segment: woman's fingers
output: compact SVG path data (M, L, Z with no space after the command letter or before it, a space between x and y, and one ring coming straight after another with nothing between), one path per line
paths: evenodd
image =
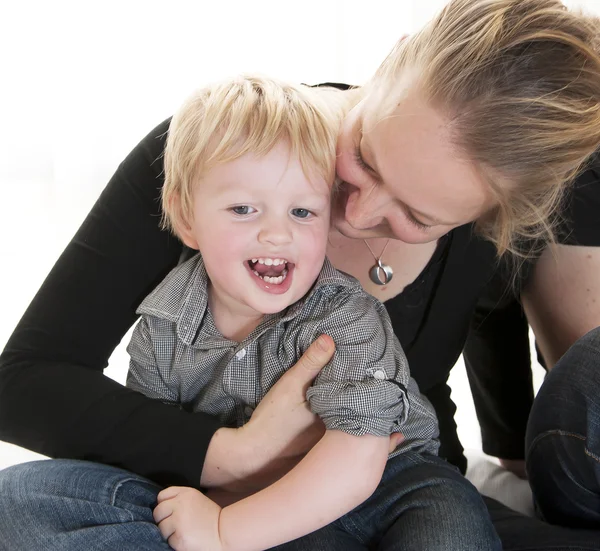
M312 343L295 365L286 372L279 381L290 387L292 392L296 391L304 400L308 388L314 380L323 367L329 363L335 351L335 345L332 338L327 335L321 335L317 340Z

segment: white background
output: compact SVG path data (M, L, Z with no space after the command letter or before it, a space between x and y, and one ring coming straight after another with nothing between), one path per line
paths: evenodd
M304 0L300 2L281 0L216 0L209 2L202 0L109 0L101 2L22 0L1 5L0 13L0 193L2 204L0 219L0 344L1 348L45 276L121 160L149 130L172 113L194 88L225 76L246 72L258 72L305 83L332 81L362 84L373 72L399 37L415 31L446 2L442 0ZM480 447L479 433L462 365L452 372L453 397L459 406L458 417L461 438L467 447ZM128 360L119 347L107 373L123 381ZM0 444L0 467L29 457L17 449ZM600 0L567 3L600 13Z

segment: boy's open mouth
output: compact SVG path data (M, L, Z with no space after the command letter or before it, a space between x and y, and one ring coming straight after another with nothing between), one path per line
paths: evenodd
M289 272L289 270L293 268L294 264L290 263L285 259L277 258L255 258L247 260L248 267L255 275L267 283L274 285L280 285L286 278Z

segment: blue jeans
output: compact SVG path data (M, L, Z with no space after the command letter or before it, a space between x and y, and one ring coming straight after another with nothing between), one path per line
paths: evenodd
M529 518L511 510L488 498L484 498L505 551L600 551L599 447L600 427L600 327L581 338L573 345L548 374L534 402L528 423L526 439L526 454L527 470L539 518Z
M600 327L591 331L576 342L549 372L535 400L530 416L526 440L527 470L539 516L552 524L593 530L600 550Z
M50 460L17 465L0 472L0 549L13 551L60 550L169 550L152 519L152 510L160 487L141 477L106 465L70 460ZM303 538L278 547L277 551L347 551L373 549L385 550L472 551L500 550L500 544L482 499L476 491L456 469L441 459L408 452L389 461L380 485L371 498L336 522Z

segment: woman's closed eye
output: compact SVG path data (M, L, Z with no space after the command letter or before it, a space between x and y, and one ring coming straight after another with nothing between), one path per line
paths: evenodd
M354 155L355 161L360 168L368 172L372 173L375 171L367 164L362 156L360 149L360 145L357 145L354 151Z
M432 228L432 226L430 225L425 224L422 222L416 219L409 210L405 210L405 215L407 219L410 223L416 227L421 230L426 231Z

